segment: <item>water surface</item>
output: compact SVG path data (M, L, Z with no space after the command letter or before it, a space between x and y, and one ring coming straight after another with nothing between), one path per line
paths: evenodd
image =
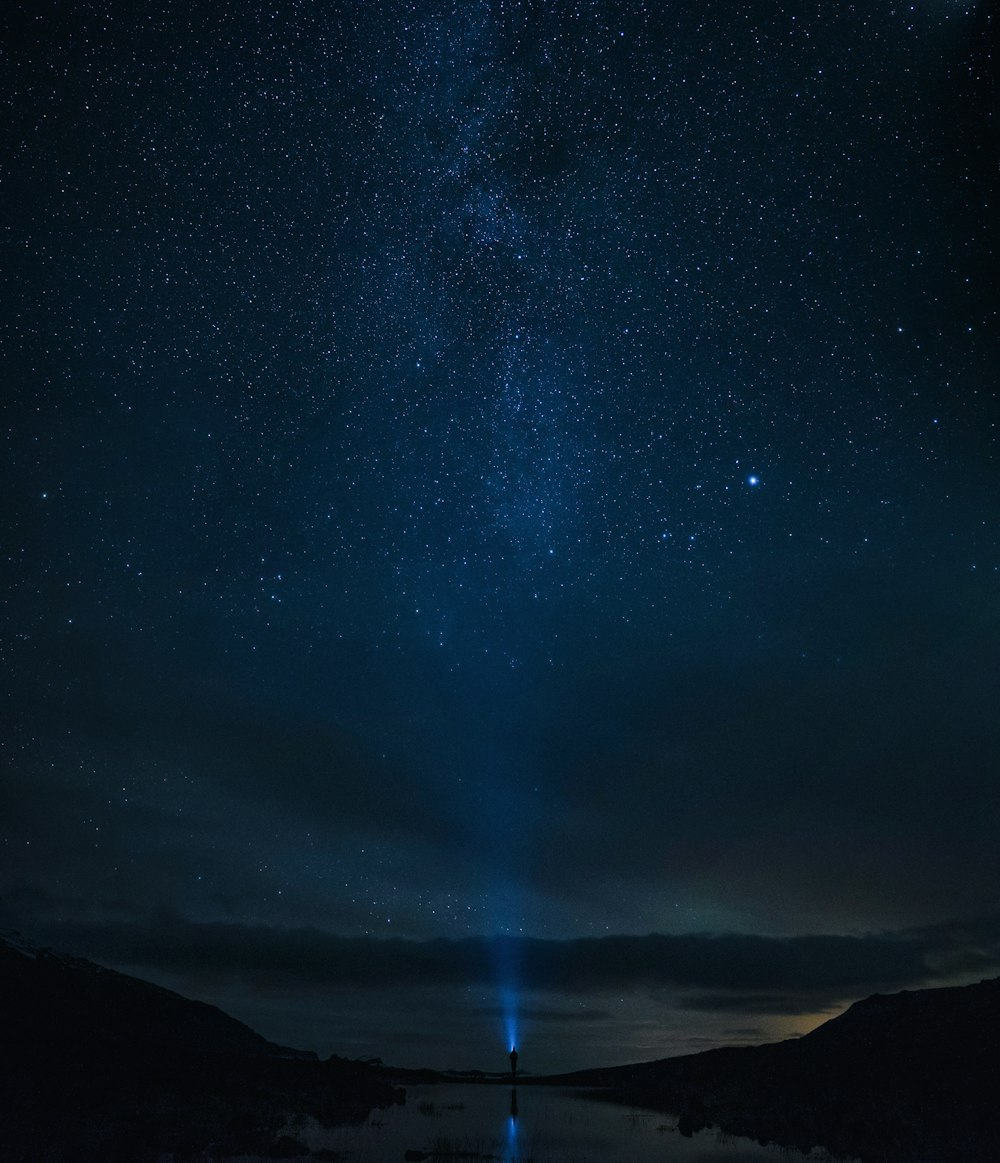
M290 1125L286 1130L314 1150L334 1151L346 1163L378 1163L403 1160L406 1150L426 1151L437 1160L492 1160L496 1163L746 1163L811 1158L797 1152L763 1147L750 1140L724 1137L710 1130L686 1139L677 1130L675 1117L582 1097L579 1091L559 1088L521 1086L516 1089L494 1085L448 1084L407 1087L407 1104L372 1113L363 1126L324 1129L309 1119Z

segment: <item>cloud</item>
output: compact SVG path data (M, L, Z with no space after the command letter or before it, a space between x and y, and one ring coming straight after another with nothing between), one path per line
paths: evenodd
M29 669L17 694L18 708L39 738L71 732L78 748L103 757L101 765L116 773L101 784L102 791L119 785L124 773L160 768L184 773L200 784L214 788L220 801L208 796L206 803L251 802L271 811L283 808L307 814L314 825L320 822L337 834L361 834L376 827L381 835L429 837L438 841L455 839L440 811L405 763L387 756L385 747L376 750L356 731L329 721L322 715L293 715L257 700L219 691L211 680L173 663L150 667L113 642L100 642L81 636L71 646L55 640L49 650L58 665L87 678L74 684L55 713L44 695L44 677ZM32 796L38 773L29 771L15 802L25 806L48 802L48 788ZM166 825L163 820L132 821L157 838ZM71 779L58 779L59 794L84 795Z
M810 992L783 994L764 993L760 994L698 994L680 997L678 1007L685 1010L753 1015L784 1015L795 1016L806 1013L814 1013L821 1007L814 999L815 995Z
M860 570L810 589L799 612L789 610L768 650L727 666L707 647L686 661L655 643L609 653L604 663L568 668L574 683L549 719L548 754L554 778L574 791L550 835L551 858L541 871L547 890L573 898L574 910L591 909L604 884L617 879L637 887L632 897L611 886L625 914L642 898L686 900L685 888L697 886L696 909L724 901L763 927L804 930L820 919L832 928L907 925L996 906L997 863L995 774L998 739L989 653L996 634L980 599L941 575L921 574L888 587L880 573ZM577 727L568 739L563 727L575 708Z
M591 932L656 930L664 921L663 901L677 901L706 927L802 931L820 923L835 929L913 924L996 905L998 854L989 792L996 741L986 670L989 638L966 600L922 618L913 594L893 594L891 608L864 576L813 597L813 628L795 623L773 648L779 654L808 637L810 650L792 672L770 659L731 665L707 648L692 660L637 641L598 661L585 655L532 687L531 707L520 704L521 684L495 691L480 673L455 688L414 668L392 678L343 647L322 709L304 699L278 704L270 693L158 655L137 657L113 641L56 638L23 658L12 710L27 742L0 798L13 849L52 885L73 883L92 898L114 890L110 868L127 866L134 893L203 916L208 885L218 895L214 914L327 925L354 932L369 926L367 906L354 908L355 872L379 901L403 882L392 924L406 917L408 935L443 931L416 903L417 892L463 894L474 903L500 877L523 881L526 915L554 928L569 915L589 921ZM322 881L305 868L303 831L335 874ZM100 822L100 855L84 859L79 821ZM854 662L844 669L818 661L849 648ZM262 905L263 891L282 887L280 909ZM440 723L480 724L454 738ZM331 907L330 884L353 883ZM63 690L52 696L50 668L63 675ZM357 854L381 843L379 860Z
M608 1010L594 1008L562 1009L553 1007L528 1005L520 1007L519 1014L522 1019L538 1022L552 1022L569 1024L603 1022L610 1020L612 1016ZM506 1011L499 1007L486 1007L478 1011L481 1016L502 1019L506 1016Z
M72 951L116 965L222 981L237 981L261 991L325 991L428 986L493 986L498 962L519 966L521 990L568 994L599 994L605 991L648 988L676 990L681 1009L737 1013L804 1013L876 991L915 987L947 976L992 975L1000 965L1000 917L864 936L812 935L785 938L728 934L620 936L566 940L484 938L417 940L346 937L308 927L289 929L231 923L195 923L166 908L140 919L109 916L105 919L60 921L54 912L39 938ZM30 915L20 915L8 900L7 923L19 923L31 939Z

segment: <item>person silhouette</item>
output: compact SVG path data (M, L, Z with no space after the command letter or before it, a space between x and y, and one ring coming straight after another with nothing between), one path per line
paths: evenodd
M512 1077L516 1078L517 1069L518 1053L516 1047L512 1047L509 1057L510 1059Z

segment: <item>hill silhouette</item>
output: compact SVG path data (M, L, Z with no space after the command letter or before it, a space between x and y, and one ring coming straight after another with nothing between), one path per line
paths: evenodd
M282 1125L290 1114L307 1113L327 1124L363 1120L374 1106L387 1105L399 1096L374 1067L333 1057L327 1060L269 1042L247 1026L214 1007L81 959L38 949L9 934L0 938L0 1025L4 1041L0 1057L0 1154L6 1160L127 1160L132 1163L159 1158L165 1152L190 1153L213 1150L221 1154L273 1154L294 1149L291 1141L282 1142Z
M289 1115L305 1113L328 1125L363 1120L371 1109L401 1099L392 1081L448 1081L457 1076L430 1071L396 1071L332 1056L326 1060L270 1042L221 1010L85 960L38 949L10 934L0 936L0 1157L13 1163L72 1160L140 1163L170 1154L292 1156L301 1147L282 1132ZM871 996L799 1039L755 1047L728 1048L650 1062L529 1080L524 1083L601 1087L609 1098L679 1115L683 1134L713 1125L729 1133L806 1150L816 1146L869 1163L955 1163L992 1158L1000 1139L1000 1107L995 1094L1000 1071L1000 978L973 985Z
M969 985L870 996L802 1038L755 1047L726 1048L629 1066L585 1071L545 1079L550 1083L608 1087L622 1101L681 1115L681 1130L689 1134L710 1124L730 1133L806 1150L819 1145L833 1153L869 1161L935 1160L944 1163L992 1158L1000 1141L1000 1106L996 1086L1000 1075L1000 978Z

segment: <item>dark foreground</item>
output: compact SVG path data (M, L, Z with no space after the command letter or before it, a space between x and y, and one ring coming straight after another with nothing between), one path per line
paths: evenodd
M0 1157L7 1163L88 1163L141 1163L168 1155L190 1158L201 1153L292 1157L299 1152L295 1141L281 1132L290 1114L305 1114L328 1126L364 1120L373 1107L391 1105L400 1095L375 1068L333 1057L326 1061L274 1045L217 1009L82 960L32 950L0 939Z
M76 958L40 951L0 937L0 1158L9 1163L62 1161L115 1163L237 1155L289 1158L309 1153L285 1129L294 1116L307 1116L322 1128L365 1123L373 1109L389 1107L404 1097L396 1087L457 1080L429 1071L393 1071L334 1057L327 1060L272 1044L218 1009ZM679 1116L677 1131L689 1136L707 1127L803 1151L816 1147L869 1163L963 1163L996 1158L1000 1136L1000 979L969 986L870 997L801 1039L752 1048L727 1049L630 1066L518 1082L592 1088L619 1102ZM463 1077L465 1083L508 1081L480 1075Z
M997 1158L1000 1151L1000 982L1000 978L964 987L933 989L869 997L801 1039L750 1048L724 1049L627 1067L580 1072L545 1081L610 1088L609 1098L681 1116L680 1130L689 1134L711 1125L725 1132L806 1151L819 1145L836 1155L861 1158L866 1163L963 1163Z

